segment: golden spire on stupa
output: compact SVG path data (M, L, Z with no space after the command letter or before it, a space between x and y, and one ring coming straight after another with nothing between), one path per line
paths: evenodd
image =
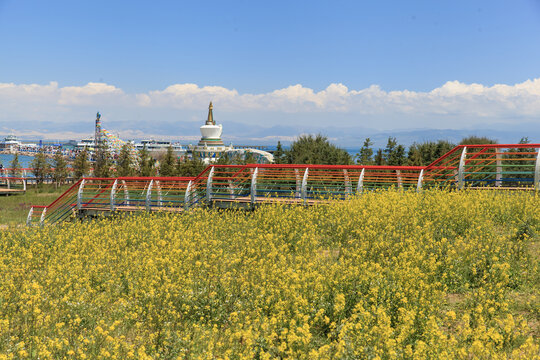
M209 105L208 117L206 123L206 125L215 125L215 121L213 119L213 106L211 101Z

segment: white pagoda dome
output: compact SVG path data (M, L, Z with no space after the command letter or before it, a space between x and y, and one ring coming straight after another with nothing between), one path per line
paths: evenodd
M211 101L209 105L208 117L204 125L200 127L200 131L202 136L198 144L200 146L225 146L221 139L222 129L222 125L217 125L213 118L213 106Z

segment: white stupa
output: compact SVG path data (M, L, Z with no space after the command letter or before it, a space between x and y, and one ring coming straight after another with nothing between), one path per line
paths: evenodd
M206 121L204 125L200 127L200 131L202 136L198 144L200 146L214 147L219 146L225 146L221 139L222 129L222 125L217 125L213 118L213 106L211 101L209 107L208 116Z
M222 125L217 125L213 117L213 107L212 102L210 102L207 120L204 125L200 127L201 138L197 146L189 145L188 147L193 157L196 157L200 159L206 164L210 164L215 162L222 156L227 156L231 158L244 158L248 153L254 158L257 163L273 163L273 155L267 152L260 150L243 147L241 148L235 149L232 144L225 146L221 138L222 132Z
M194 156L199 157L203 162L207 164L215 162L225 150L232 148L225 146L221 138L222 132L222 125L217 125L213 117L213 107L212 102L210 102L207 120L204 125L200 127L201 138L196 146L188 146Z

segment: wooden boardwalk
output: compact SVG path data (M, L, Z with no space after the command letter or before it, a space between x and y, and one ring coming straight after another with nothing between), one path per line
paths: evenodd
M0 188L0 195L5 195L16 194L23 193L26 191L23 189L16 189Z

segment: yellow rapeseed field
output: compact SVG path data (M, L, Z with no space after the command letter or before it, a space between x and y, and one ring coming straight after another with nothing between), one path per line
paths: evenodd
M539 263L540 197L530 192L463 191L459 192L427 191L420 193L392 190L365 194L351 200L313 207L268 205L251 212L207 210L201 209L182 214L142 214L38 228L8 230L0 233L0 359L178 359L260 359L283 358L306 359L507 359L531 359L539 356L540 313L539 302L540 274Z

